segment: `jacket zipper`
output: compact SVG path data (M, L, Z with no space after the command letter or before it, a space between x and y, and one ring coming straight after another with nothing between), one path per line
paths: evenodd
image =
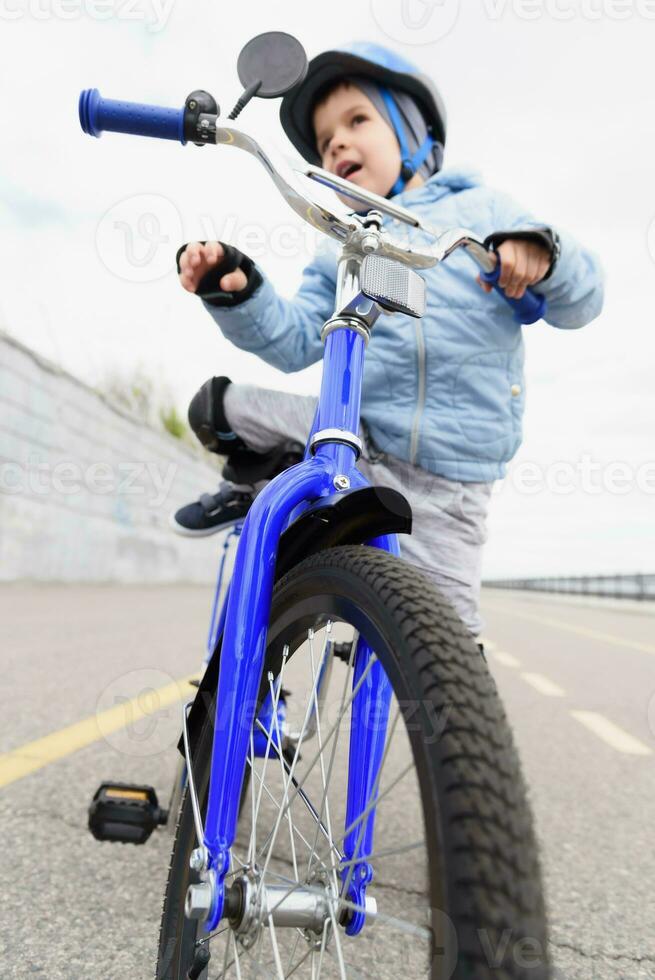
M415 466L418 451L418 447L420 424L425 402L425 390L426 386L425 381L425 345L421 319L415 320L415 326L417 345L417 365L418 371L417 404L412 426L410 446L410 462Z

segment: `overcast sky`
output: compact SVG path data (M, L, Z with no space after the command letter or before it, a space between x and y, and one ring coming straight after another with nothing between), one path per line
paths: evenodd
M301 40L309 55L352 38L391 44L433 75L443 91L450 114L446 166L473 166L492 185L508 192L546 223L565 228L601 256L607 275L605 312L581 331L559 331L544 324L525 328L527 399L524 443L494 494L485 562L486 576L655 570L655 461L653 377L655 369L655 97L652 66L655 47L655 4L641 0L487 0L476 2L405 0L332 1L324 7L296 0L224 3L206 0L0 0L0 74L3 94L2 208L0 326L92 384L112 369L140 365L172 390L181 409L210 373L299 392L317 392L319 366L295 375L282 374L228 344L198 302L179 287L169 259L179 243L196 238L222 237L250 250L283 294L293 295L312 245L257 163L227 148L203 149L109 134L96 141L80 133L76 102L81 88L98 87L104 96L178 107L192 88L208 88L227 113L240 93L235 67L239 50L251 35L270 29L288 30ZM278 102L260 100L243 112L242 123L263 141L292 154L278 123Z

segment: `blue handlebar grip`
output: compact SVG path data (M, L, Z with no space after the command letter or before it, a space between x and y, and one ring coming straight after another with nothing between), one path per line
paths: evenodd
M501 271L500 255L496 254L497 262L493 271L480 273L481 280L494 286L496 290L514 310L515 319L521 324L531 324L543 318L546 312L547 304L545 297L527 288L521 299L509 298L498 284Z
M81 127L86 134L99 137L104 130L129 134L175 140L185 144L184 131L184 109L175 109L101 98L98 88L83 90L79 99L79 115Z

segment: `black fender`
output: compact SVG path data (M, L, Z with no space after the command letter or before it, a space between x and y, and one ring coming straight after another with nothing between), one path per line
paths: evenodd
M276 582L289 572L293 566L313 554L331 547L349 544L362 544L380 535L396 533L411 533L412 521L411 505L402 494L390 488L381 486L368 486L330 495L310 507L285 530L280 538L275 573ZM218 640L202 678L188 717L189 740L192 753L217 686L222 636ZM183 743L181 739L178 747L184 755Z

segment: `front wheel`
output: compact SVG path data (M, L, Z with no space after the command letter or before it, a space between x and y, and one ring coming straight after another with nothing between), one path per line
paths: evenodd
M162 916L157 976L161 980L185 980L201 946L211 953L210 963L196 974L206 980L218 978L423 978L431 980L548 980L546 925L536 842L518 759L496 686L479 651L447 601L415 567L376 548L349 546L322 551L299 564L275 586L261 693L282 683L292 690L286 728L287 763L273 753L264 758L249 757L249 799L243 802L227 882L250 882L249 922L222 920L213 936L184 915L185 893L197 877L188 864L196 843L190 799L182 804ZM375 872L365 894L378 905L356 937L344 929L353 910L341 888L355 640L359 634L374 651L394 690L377 792L374 850L368 859ZM288 895L299 902L314 889L322 893L323 920L304 928L267 914ZM204 812L211 759L213 715L211 711L197 745L194 768L201 806ZM328 683L318 681L328 659L333 662Z

